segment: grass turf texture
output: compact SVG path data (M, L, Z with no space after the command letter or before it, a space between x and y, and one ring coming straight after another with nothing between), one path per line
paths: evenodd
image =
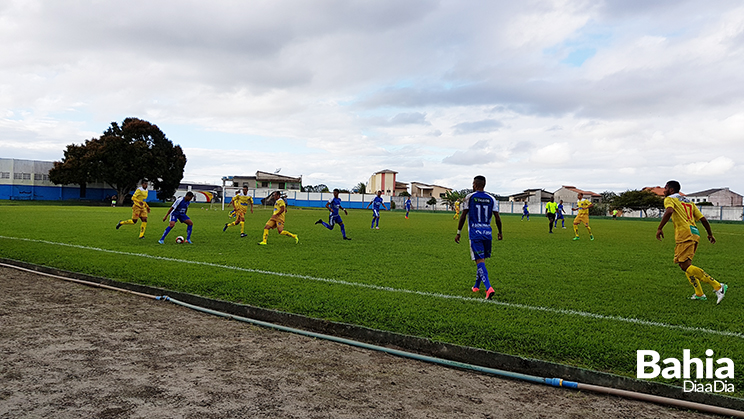
M246 238L239 238L239 225L222 232L229 211L209 210L208 204L193 204L188 212L194 222L193 245L175 243L176 236L185 234L185 225L177 224L162 246L157 243L167 224L161 221L167 208L153 208L144 240L138 240L139 224L114 228L117 221L131 216L130 208L0 204L0 237L0 256L53 267L211 297L505 353L556 362L633 377L636 373L636 349L652 349L667 357L682 359L682 349L691 349L692 356L705 360L705 349L715 350L714 360L726 356L736 362L735 397L743 397L744 319L738 278L743 269L744 225L713 223L718 244L701 243L694 263L731 288L721 305L715 305L715 294L704 284L708 302L688 300L694 291L673 261L673 226L665 228L666 240L659 242L654 237L658 220L591 218L595 240L591 242L583 225L580 229L581 240L573 242L572 218L548 235L546 217L534 216L522 222L519 215L503 215L504 241L494 241L493 257L486 262L496 294L494 300L508 305L485 302L484 291L472 293L476 267L470 259L466 232L460 245L453 243L457 222L450 213L413 212L407 221L402 211L382 212L379 231L370 229L371 211L353 210L343 217L351 241L343 241L338 227L332 232L313 222L327 218L326 210L289 208L286 228L300 237L300 244L271 230L267 246L257 246L271 211L260 207L246 217ZM705 332L701 329L738 334L731 336ZM659 380L681 386L683 380ZM646 321L641 325L618 318ZM582 316L575 312L591 313L599 317Z

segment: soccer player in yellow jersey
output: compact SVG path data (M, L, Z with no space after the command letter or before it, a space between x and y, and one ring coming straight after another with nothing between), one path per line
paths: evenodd
M281 191L275 191L273 194L275 201L273 213L271 217L267 222L264 228L263 236L263 240L257 244L262 245L266 245L269 232L271 229L276 228L280 235L290 236L290 237L294 238L297 244L299 241L298 236L289 232L284 230L285 220L285 216L287 211L287 207L285 202L281 195Z
M700 268L691 264L700 239L699 231L695 222L699 220L706 230L708 241L714 245L715 241L710 224L694 203L679 193L681 187L678 181L671 180L665 184L664 190L665 196L664 203L665 211L656 232L656 237L659 241L664 238L663 228L671 218L675 231L675 249L674 260L684 272L690 283L695 288L695 293L690 299L697 300L707 300L699 281L706 282L712 286L717 296L717 304L721 302L726 293L728 286L717 281Z
M132 197L133 204L132 209L132 218L128 220L119 221L116 226L117 230L123 225L135 224L139 218L142 221L140 231L139 238L143 240L147 224L148 213L150 212L150 208L146 201L148 194L147 188L148 184L148 180L143 180L140 187L136 189Z
M453 218L454 219L459 219L460 213L460 200L456 200L454 204L455 212L456 212Z
M244 231L245 213L246 215L249 205L252 215L253 213L253 199L248 193L248 187L244 185L242 192L236 194L232 201L236 216L236 220L230 223L226 223L223 229L223 233L228 228L239 224L241 229L240 237L246 237L247 235Z
M578 225L583 222L590 235L590 240L594 240L591 229L589 226L589 209L594 205L588 200L583 200L583 193L578 193L578 201L575 208L571 208L575 211L578 210L578 213L573 222L573 227L575 234L574 240L579 240Z

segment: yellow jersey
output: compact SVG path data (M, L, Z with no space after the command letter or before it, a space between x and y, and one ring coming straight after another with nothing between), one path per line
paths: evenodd
M664 208L673 208L674 211L671 218L675 229L675 242L680 243L688 241L692 241L699 242L700 237L699 232L695 222L704 217L695 204L679 194L674 194L664 198Z
M136 190L132 197L133 207L142 208L148 207L145 201L148 196L148 191L139 186Z
M460 212L460 202L458 201L456 201L454 205L456 212Z
M285 220L286 208L286 204L283 199L279 198L275 203L273 212L272 216L275 216L281 212L281 214L274 219L278 222L282 222L283 224ZM284 211L280 210L284 209Z
M557 210L558 206L558 204L554 202L547 202L546 205L546 213L550 213L555 214Z
M249 195L245 195L239 194L234 198L235 202L234 207L239 208L243 211L247 211L248 206L253 204L253 200L251 196Z
M579 216L586 215L588 216L589 212L589 207L593 204L587 199L577 202L578 214Z

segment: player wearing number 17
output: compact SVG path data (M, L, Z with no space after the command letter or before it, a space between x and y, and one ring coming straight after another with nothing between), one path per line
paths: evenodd
M491 219L492 215L498 230L498 240L502 240L502 225L498 210L498 205L494 197L484 192L486 181L485 177L479 175L474 178L473 185L474 192L467 195L464 199L455 242L459 244L462 228L467 217L469 227L468 232L470 244L471 256L476 264L476 281L472 291L478 292L482 282L486 289L486 299L491 299L495 292L489 281L488 272L485 265L485 259L490 257L492 245L492 236Z
M695 300L707 300L699 281L706 282L712 286L717 296L717 304L721 302L726 293L728 286L717 281L700 268L691 264L700 239L699 231L695 222L699 220L706 229L708 239L713 245L715 241L710 224L694 203L679 193L681 187L678 181L670 180L665 186L664 190L665 196L664 202L665 212L657 229L656 237L659 241L664 238L663 228L671 218L675 232L675 249L674 260L685 273L690 283L695 288L695 293L691 298Z

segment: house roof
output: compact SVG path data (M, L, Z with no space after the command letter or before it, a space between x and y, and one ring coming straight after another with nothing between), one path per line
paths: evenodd
M577 193L581 193L584 195L588 195L594 197L601 197L601 195L591 191L587 191L579 189L574 186L570 186L564 185L562 187Z
M375 174L391 173L395 174L399 173L398 172L390 170L391 169L384 169L384 170L376 172Z
M693 193L687 194L687 196L709 196L717 192L722 191L727 191L737 195L736 193L729 190L729 188L711 188L713 189L709 189Z
M452 188L431 184L427 184L420 182L411 182L412 187L414 185L420 189L432 189L435 187L448 190L452 190Z
M257 180L261 180L272 181L274 180L279 181L283 181L296 182L301 183L302 179L301 177L293 177L276 174L267 172L257 171L255 176Z
M654 186L656 187L645 187L641 189L644 191L650 191L657 195L657 196L664 197L665 195L664 191L664 187L658 186Z

